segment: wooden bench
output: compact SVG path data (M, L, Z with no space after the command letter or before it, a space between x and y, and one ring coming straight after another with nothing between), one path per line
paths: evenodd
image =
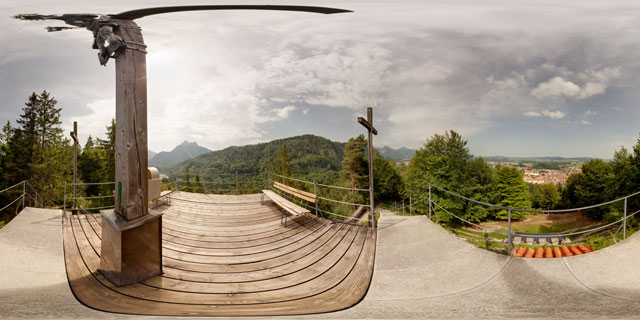
M282 213L283 214L284 224L286 226L288 216L284 212L291 214L293 216L300 216L311 212L307 209L295 204L274 192L270 190L262 190L262 204L264 201L264 195L268 197L276 204L284 210ZM315 194L297 189L278 182L273 182L273 187L285 193L311 203L317 204L317 195Z

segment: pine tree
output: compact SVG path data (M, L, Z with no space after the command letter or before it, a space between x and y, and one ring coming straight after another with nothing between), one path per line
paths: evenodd
M346 181L349 187L354 189L358 188L363 189L368 188L368 163L365 157L365 149L367 145L364 135L359 135L358 137L349 139L344 149L344 157L342 161L342 168L341 175Z
M281 175L286 177L290 177L292 173L291 171L291 167L289 163L289 155L286 144L282 144L280 151L274 160L274 172Z
M364 135L359 135L358 137L349 139L344 149L344 157L342 161L342 167L341 174L343 181L345 181L346 186L354 190L348 193L344 197L344 193L341 193L346 201L353 203L365 203L368 199L368 194L364 196L363 192L355 191L355 189L368 189L368 162L365 158L365 149L367 145ZM356 210L355 207L350 209Z
M69 180L69 174L72 168L70 140L64 138L60 120L61 108L55 108L57 102L46 90L39 95L33 93L28 98L22 113L17 121L18 127L14 130L7 144L6 169L3 176L11 183L16 183L23 180L34 181L33 185L40 193L49 199L56 201L61 199L65 181Z
M106 127L107 131L106 134L107 140L97 139L97 143L104 152L104 163L103 167L102 176L103 181L115 181L115 139L116 131L115 119L112 119L110 125Z

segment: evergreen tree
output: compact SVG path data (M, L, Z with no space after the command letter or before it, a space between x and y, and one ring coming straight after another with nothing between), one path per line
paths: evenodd
M5 125L0 133L0 144L5 145L9 142L8 141L12 138L14 129L13 128L10 121L7 121Z
M90 135L85 145L78 157L78 173L82 181L90 183L104 182L108 182L103 175L107 165L105 157L105 150L96 146L93 139ZM87 196L96 196L102 194L104 188L99 185L87 185L85 191Z
M368 162L365 158L365 149L367 145L364 135L359 135L358 137L349 139L344 149L344 157L341 164L342 164L341 176L344 184L351 189L368 189ZM368 199L368 195L364 196L363 192L353 190L347 193L340 192L342 199L352 203L365 203ZM354 210L357 208L351 208L348 210Z
M199 173L197 173L195 177L194 187L192 189L194 190L191 192L203 193L207 193L201 180Z
M115 181L115 142L116 128L115 119L112 119L110 125L106 127L107 131L106 134L107 140L97 139L97 143L99 147L103 149L104 153L104 159L105 163L102 174L104 181Z
M528 188L523 179L522 175L518 169L513 167L502 167L497 170L496 177L496 181L497 185L496 189L499 203L500 206L522 209L531 209L531 202L529 198L529 193ZM508 212L505 210L501 210L497 213L496 218L506 220L508 217ZM519 211L512 211L512 219L518 219L527 214Z
M292 173L291 168L289 161L290 156L289 155L286 144L282 144L282 146L277 156L275 157L273 167L274 172L281 175L286 177L290 177Z
M5 178L4 172L6 172L6 165L7 157L9 149L8 143L12 138L14 129L12 128L11 124L8 120L0 133L0 187L4 189L4 188L8 187L7 182Z
M187 192L193 192L192 189L191 182L190 180L191 178L188 166L186 169L185 167L185 179L183 187L183 190Z
M365 158L365 149L367 145L364 135L359 135L358 137L349 139L344 149L344 157L342 161L342 167L341 174L343 178L347 183L350 188L357 188L364 189L368 188L368 162Z
M8 183L16 183L23 180L34 181L33 185L40 193L49 199L56 201L61 199L65 181L69 179L69 174L72 168L70 140L64 138L59 118L61 109L55 107L57 101L48 92L44 91L39 95L33 93L29 97L17 122L18 124L7 144L6 169L4 176Z

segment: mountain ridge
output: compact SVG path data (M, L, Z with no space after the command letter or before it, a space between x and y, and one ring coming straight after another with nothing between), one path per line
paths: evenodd
M156 154L149 159L149 166L160 167L167 167L172 166L188 159L196 157L200 155L212 151L208 149L197 144L197 142L190 142L185 140L170 151L163 151Z

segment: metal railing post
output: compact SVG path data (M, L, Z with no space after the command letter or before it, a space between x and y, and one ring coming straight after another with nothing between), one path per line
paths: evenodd
M432 213L431 210L431 200L432 202L431 195L431 184L429 184L428 191L428 216L430 220L431 218Z
M409 195L409 214L412 215L413 215L412 212L412 204L411 195Z
M315 211L316 219L318 216L318 207L317 190L317 185L315 180L314 179L313 186L314 194L316 194L315 207Z
M23 185L22 202L22 208L24 211L25 206L26 190L26 180L23 180Z
M512 242L511 223L511 209L509 209L508 212L508 252L509 255L513 255L512 252Z
M238 177L238 173L239 172L235 171L235 176L236 190L236 194L239 194L239 186Z
M66 194L67 184L65 181L64 186L64 193L63 200L64 198L63 203L63 212L67 213L66 212Z
M623 240L626 239L626 231L627 213L627 202L628 198L626 197L625 196L624 203L624 208L623 215L624 213L623 227Z
M402 199L402 205L401 203L402 208L401 206L402 210L402 214L403 216L405 212L405 208L404 199Z

